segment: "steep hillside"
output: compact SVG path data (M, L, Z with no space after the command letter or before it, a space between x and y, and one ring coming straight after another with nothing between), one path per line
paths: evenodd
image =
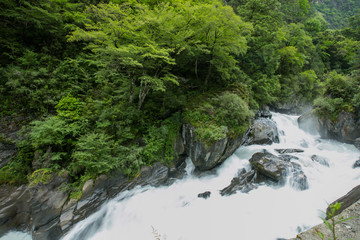
M353 16L359 11L360 7L360 1L356 0L313 0L312 3L316 10L322 14L329 24L329 28L333 29L346 27L348 24L347 19L352 16Z

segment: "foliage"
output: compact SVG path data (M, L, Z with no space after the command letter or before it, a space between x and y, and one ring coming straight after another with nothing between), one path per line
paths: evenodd
M147 133L144 137L145 146L142 152L142 156L143 160L146 164L151 164L157 161L159 161L165 164L170 165L172 162L172 160L177 158L174 148L175 143L179 136L180 132L181 122L180 113L175 113L169 118L161 122L160 126L150 126Z
M247 103L237 94L229 92L223 92L213 96L213 97L204 98L197 104L186 110L184 118L187 122L194 126L198 138L204 142L209 144L229 136L231 137L242 134L248 127L250 118L252 114L248 107Z
M335 219L335 215L338 210L340 209L341 205L341 203L339 202L335 202L337 203L330 204L328 209L331 210L326 213L326 218L322 218L323 221L325 225L331 232L331 239L334 240L338 239L338 237L336 235L336 225L348 221L353 217L347 218L340 217L339 219ZM316 228L315 230L317 234L320 239L324 239L324 234L318 230Z
M53 176L52 175L52 170L50 169L44 168L34 171L29 177L29 186L32 187L33 187L40 183L45 184L46 184L51 180Z
M85 168L85 174L89 174L93 176L108 172L118 166L118 160L114 153L114 143L107 134L97 133L90 133L80 137L75 147L75 151L73 152L72 157L74 162L72 168Z
M357 105L354 99L356 99L357 95L356 93L358 89L357 84L353 79L347 76L344 76L335 72L330 72L327 77L323 85L324 92L322 97L317 98L314 102L314 110L317 115L323 118L329 116L334 121L336 120L338 115L341 111L345 111L352 112Z
M151 165L157 160L170 166L176 158L174 147L180 133L180 127L184 119L195 127L197 136L206 143L212 143L225 137L235 137L247 129L253 111L265 105L292 102L309 105L315 98L315 111L320 115L335 119L340 111L360 111L359 101L360 61L359 13L355 14L358 4L353 0L342 1L274 0L155 1L97 0L25 0L19 1L5 0L0 3L0 28L2 35L0 42L0 116L21 116L27 119L18 147L18 153L11 162L0 170L0 182L23 183L32 172L41 169L50 169L54 172L65 171L70 172L70 188L74 194L79 192L84 179L117 170L134 177L143 165ZM351 16L348 27L340 30L328 30L327 26L342 25L346 20L345 16ZM334 10L333 3L338 4L340 10Z

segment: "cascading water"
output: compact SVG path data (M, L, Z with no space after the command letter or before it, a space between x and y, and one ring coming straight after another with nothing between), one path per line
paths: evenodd
M297 117L273 113L273 118L276 122L280 132L280 143L266 146L262 145L254 145L240 148L219 167L214 175L199 178L192 175L193 168L189 159L187 169L188 176L175 182L171 185L157 188L147 186L120 193L116 198L103 205L99 211L77 224L62 240L79 240L86 239L94 240L113 239L136 240L155 239L180 240L214 240L222 239L269 240L294 237L298 232L321 222L321 210L325 210L328 204L346 193L360 183L360 170L352 168L353 163L359 159L360 152L353 146L329 140L320 140L319 136L306 133L298 128L296 121ZM255 189L247 193L238 192L229 196L221 196L219 191L228 185L239 169L244 168L250 170L249 160L254 153L265 150L279 156L275 149L295 148L304 150L304 152L290 154L299 158L290 160L300 165L308 180L308 189L300 191L290 173L284 185L269 185L261 184ZM198 198L198 194L209 190L211 194L209 199ZM311 158L315 155L323 161L315 161Z

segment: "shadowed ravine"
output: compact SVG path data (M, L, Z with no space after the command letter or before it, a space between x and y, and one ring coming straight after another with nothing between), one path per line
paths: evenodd
M139 187L132 190L120 193L116 198L104 204L100 210L75 226L62 240L101 239L121 239L132 240L155 239L160 235L160 239L175 240L213 240L224 239L269 240L294 237L298 233L321 222L320 218L329 203L340 197L359 184L360 176L359 170L351 168L355 161L359 159L360 152L354 146L329 140L323 140L316 134L312 135L304 132L297 127L297 117L274 113L272 118L276 121L280 134L280 143L269 145L256 145L241 147L218 168L215 174L199 178L193 175L191 160L187 160L187 175L184 179L175 181L172 185L157 188L151 187ZM255 183L256 188L247 193L238 192L228 196L221 196L220 191L228 185L241 168L245 168L248 172L251 168L249 160L253 154L264 150L278 156L279 152L274 149L299 149L305 152L286 153L294 157L289 160L300 166L307 179L308 188L304 190L293 177L293 172L289 170L285 182L279 183ZM199 198L198 193L212 192L208 199Z

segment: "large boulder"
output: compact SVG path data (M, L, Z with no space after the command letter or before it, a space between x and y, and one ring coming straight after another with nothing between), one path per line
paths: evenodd
M335 122L327 118L323 119L319 119L319 132L322 138L330 139L334 139L339 141L353 144L356 143L356 139L360 137L360 121L354 114L344 111L339 113L338 117Z
M303 171L300 165L296 163L292 162L291 163L291 174L290 183L292 187L300 191L305 190L309 188L307 177Z
M284 161L280 158L270 153L266 152L259 152L254 154L253 154L250 160L249 160L251 165L256 171L270 179L277 182L284 180L286 176L286 170L291 167L289 163Z
M182 135L187 155L190 157L197 170L205 171L213 168L220 164L224 161L235 152L236 149L240 146L243 141L243 136L236 136L232 138L227 136L211 144L205 143L198 139L195 132L195 127L190 124L184 123L182 129Z
M319 119L310 111L301 115L297 120L300 129L301 129L308 133L315 134L318 132L320 127L319 123Z
M244 143L245 145L262 144L266 144L279 143L279 133L276 124L273 120L266 118L257 118L259 119L255 119L251 127L248 132L247 131L246 138Z

